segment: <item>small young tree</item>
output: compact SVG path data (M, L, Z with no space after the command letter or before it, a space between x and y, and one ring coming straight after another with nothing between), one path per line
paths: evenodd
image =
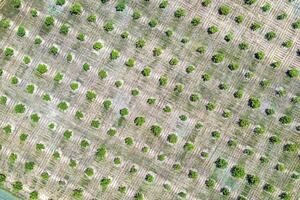
M207 29L208 34L213 34L218 32L219 30L217 26L214 25L210 27Z
M72 4L72 5L70 9L70 13L73 15L80 15L81 14L83 10L81 4L79 3L76 3Z
M244 178L245 174L245 172L244 168L238 165L234 165L231 169L230 171L232 176L235 178L242 179L240 178Z
M229 14L231 12L231 8L227 5L221 5L218 10L218 13L221 15L225 15L225 16Z
M214 63L221 63L224 59L225 58L224 54L220 53L216 53L218 54L213 55L211 59Z
M174 16L179 19L180 18L186 16L186 10L183 8L179 8L174 12Z

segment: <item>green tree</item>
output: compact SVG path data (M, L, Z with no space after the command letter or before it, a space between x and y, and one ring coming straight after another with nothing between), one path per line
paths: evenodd
M268 31L265 35L265 38L269 41L275 38L276 38L276 33L273 31L269 32Z
M177 135L174 133L172 133L168 135L167 140L169 143L173 144L177 143L178 139Z
M84 190L81 188L76 188L78 189L74 189L72 193L72 197L73 197L77 199L79 199L83 197Z
M107 154L107 149L103 146L99 148L98 148L95 154L95 157L97 161L101 161L104 160Z
M44 25L48 28L49 28L53 26L54 24L54 18L52 16L48 16L45 18Z
M213 188L215 186L216 182L214 179L210 178L205 181L205 185L209 188Z
M296 68L293 68L289 69L286 73L290 78L294 78L298 76L299 74L299 72Z
M248 184L252 186L258 185L260 181L260 178L257 176L249 174L247 174L246 179Z
M231 12L231 8L227 5L221 5L218 10L218 13L221 15L225 15L225 16L229 14Z
M256 3L257 0L244 0L244 3L248 5L252 5L252 4Z
M22 5L22 1L20 0L12 0L12 6L17 9L19 9Z
M195 147L193 146L195 145L189 142L186 142L183 147L184 150L188 152L191 151L193 151Z
M30 162L25 162L25 171L28 172L33 170L35 166L35 163L32 161L28 161Z
M224 159L219 157L215 162L216 167L222 169L223 169L227 168L228 164L228 162Z
M96 99L97 95L95 91L89 90L86 92L86 99L90 102L92 102Z
M271 4L269 3L265 3L261 8L263 12L268 12L271 8Z
M103 27L103 29L107 32L113 31L114 29L114 25L112 21L109 21L105 23Z
M70 13L73 15L78 15L82 13L82 7L80 3L76 3L72 4L72 5L70 9Z
M18 181L15 181L15 183L14 181L12 185L14 190L18 192L22 190L23 189L23 185L22 182Z
M241 128L245 128L249 127L250 123L248 119L244 118L240 118L238 122L238 124Z
M14 55L14 50L12 48L8 47L6 48L5 48L4 52L5 58L9 59L10 58Z
M256 109L254 108L258 108L262 105L261 104L260 100L256 97L251 97L250 99L249 97L248 104L250 107Z
M153 135L157 137L160 136L161 132L162 132L162 128L158 125L152 125L150 129Z
M70 28L68 24L62 24L60 28L59 33L63 35L67 35L69 31Z
M239 179L244 178L245 174L245 172L244 168L238 165L234 165L231 169L230 171L232 176Z
M224 59L225 58L224 54L220 53L216 53L218 54L213 55L211 60L215 63L221 63Z
M275 187L272 185L268 183L266 183L265 185L264 183L263 190L269 193L274 193L275 191Z
M125 2L123 1L119 1L121 2L117 3L116 8L115 6L116 11L121 12L125 10L126 6Z
M142 126L145 122L145 118L141 116L139 116L135 118L134 122L136 126Z
M159 3L159 8L164 9L169 5L169 1L167 0L162 0L160 4Z
M56 0L56 5L63 6L65 4L65 0Z
M25 105L20 103L21 104L16 104L14 108L15 112L19 114L21 114L25 112L26 110L26 109Z
M208 34L213 34L219 31L218 27L214 25L210 27L207 29Z
M33 191L29 193L29 199L32 200L38 200L39 199L39 195L37 191Z
M290 124L293 120L291 116L289 115L285 115L279 118L279 122L281 122L283 124Z
M17 30L17 36L22 37L24 37L26 35L26 31L24 27L23 26L19 26Z
M185 16L186 14L186 10L183 8L178 8L174 13L174 15L176 18L180 18Z
M254 55L257 60L263 60L265 56L265 53L262 51L260 51L254 54Z
M45 64L39 64L36 69L36 71L42 75L48 72L48 66Z

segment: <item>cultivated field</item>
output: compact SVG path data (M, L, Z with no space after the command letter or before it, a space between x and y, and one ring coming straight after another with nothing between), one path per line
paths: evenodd
M300 73L300 0L118 0L0 0L0 185L23 199L62 199L111 200L124 199L147 200L199 199L204 200L243 199L300 199Z

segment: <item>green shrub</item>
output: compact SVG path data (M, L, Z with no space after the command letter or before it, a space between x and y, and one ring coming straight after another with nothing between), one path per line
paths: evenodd
M180 18L185 16L186 14L186 10L182 8L178 8L174 13L174 15L176 18Z
M216 53L218 54L213 55L211 60L215 63L221 63L224 59L225 55L224 57L224 54L220 53Z
M219 31L217 26L214 25L210 27L207 29L208 34L213 34Z
M291 116L289 115L285 115L281 117L280 116L279 121L283 124L290 124L292 121L293 120Z
M269 3L265 3L261 8L263 12L268 12L271 8L271 4Z
M245 172L244 168L238 165L234 165L231 169L230 171L232 176L235 178L242 179L240 178L244 178L245 174Z
M115 30L114 29L114 25L112 21L108 21L110 22L106 22L103 27L104 30L108 32Z
M115 11L121 12L125 10L126 6L125 2L122 1L118 3L115 8L117 10Z
M286 73L290 78L294 78L298 76L299 72L296 68L291 68L293 69L289 69Z
M88 90L86 93L86 99L90 102L94 101L96 99L97 95L95 92L96 91Z
M92 23L96 22L97 16L95 14L91 14L87 17L87 21L91 23Z
M269 32L268 31L265 35L265 38L269 41L275 38L276 38L276 33L273 31Z
M14 50L12 48L8 47L6 48L5 48L4 52L5 58L9 58L8 59L12 57L14 54Z
M40 118L40 116L39 115L34 113L35 114L31 114L30 117L31 121L35 123L39 122Z
M81 32L79 32L76 37L78 39L76 40L83 41L85 40L85 34Z
M48 68L47 65L43 64L39 64L36 69L38 73L42 74L40 75L47 73L48 72Z
M14 109L15 113L21 114L25 112L26 110L26 109L25 105L20 103L20 104L15 105Z
M131 146L135 143L134 142L133 138L129 137L126 137L124 140L125 144L129 146Z
M24 27L23 26L19 26L17 30L17 36L22 37L24 37L26 35L26 31Z
M73 15L77 15L81 14L83 10L82 11L82 7L80 3L73 3L70 9L70 13Z
M191 151L193 151L195 147L194 146L192 143L188 142L186 142L183 147L184 150L188 152Z
M132 15L133 20L137 20L138 19L142 16L140 11L138 10L134 10L134 11Z
M252 108L258 108L262 105L261 104L260 100L256 97L251 97L248 101L248 105Z
M103 48L103 44L100 42L95 42L93 45L93 49L97 51L98 51Z
M69 106L67 102L63 101L61 101L57 106L59 110L63 111L67 110Z
M214 179L210 178L205 181L205 185L209 188L213 188L215 186L216 182Z
M168 83L168 77L164 75L160 77L159 80L159 85L162 86L166 86Z
M282 20L286 19L288 15L286 14L288 13L284 12L280 14L275 18L278 20Z
M151 72L151 68L147 66L147 67L144 68L141 72L143 76L148 77L150 76Z
M151 28L153 28L158 25L158 20L156 19L151 19L148 24Z
M138 126L142 126L145 122L145 118L140 116L138 117L136 117L134 121L135 125Z
M248 119L244 118L240 118L238 122L238 124L241 128L245 128L249 127L250 123Z
M29 162L25 162L25 171L32 171L35 166L35 163L31 161Z
M57 5L61 6L65 4L65 0L56 0L56 5Z
M157 47L153 49L153 56L155 56L156 57L161 55L162 53L162 49Z
M300 20L298 20L292 23L292 28L295 29L300 29Z
M137 40L135 44L136 48L143 48L144 47L146 43L144 39L141 38Z
M265 53L262 51L258 51L260 52L256 52L255 55L254 55L257 60L263 60L265 56Z
M67 35L69 31L69 27L70 28L68 24L62 24L60 28L59 33L63 35Z
M178 139L177 135L174 133L172 133L168 135L167 140L169 143L173 144L177 143Z
M218 10L218 13L221 15L225 15L225 16L229 14L231 12L231 8L227 5L221 5Z
M48 16L45 18L44 25L49 28L53 26L54 24L54 18L52 16Z
M219 157L215 162L216 167L222 169L223 169L227 168L228 164L228 162L224 159Z
M259 22L256 21L252 23L250 27L251 30L254 31L255 31L262 28L262 24Z
M162 131L162 130L161 126L157 125L152 125L150 129L153 135L157 137L160 136L160 135Z
M22 5L22 1L20 0L12 0L12 6L17 9L19 9Z
M168 0L162 0L160 4L159 3L159 8L164 9L169 5L169 4Z
M244 0L244 3L248 5L252 5L252 4L256 3L257 0Z
M107 149L105 147L102 147L98 148L95 154L95 158L97 161L101 161L104 160L107 154Z
M268 183L266 183L265 185L264 183L263 190L269 193L274 193L275 191L275 187L272 185Z
M110 54L110 58L111 60L115 60L119 58L121 55L121 53L117 50L113 49Z
M191 25L194 26L198 26L201 22L201 18L198 16L194 17L191 21Z
M96 129L100 128L100 126L101 124L99 119L97 118L96 118L92 120L90 126L91 124L91 127Z
M235 19L234 19L237 24L241 24L244 20L244 16L240 15L238 16L236 16Z

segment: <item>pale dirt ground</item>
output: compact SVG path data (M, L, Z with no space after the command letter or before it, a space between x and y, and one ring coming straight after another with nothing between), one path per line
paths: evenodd
M187 199L222 199L219 190L226 185L232 190L229 199L236 199L240 193L247 194L249 199L275 199L283 191L287 190L292 193L294 200L299 190L299 181L293 182L289 178L293 171L299 170L299 158L295 156L286 157L282 153L282 146L289 141L299 143L299 134L294 130L299 121L299 107L291 107L290 98L299 93L300 84L299 77L291 81L284 74L287 69L300 66L300 60L295 53L299 45L299 32L291 29L291 23L300 17L295 6L284 1L272 2L272 11L263 14L259 7L267 1L259 1L250 7L237 0L225 1L214 1L206 8L202 7L200 1L172 1L165 11L158 8L160 1L134 1L128 4L124 12L115 12L116 0L103 5L97 1L81 1L85 11L79 16L70 16L68 11L73 1L68 1L61 9L52 2L32 0L24 3L18 15L11 17L13 24L0 41L1 50L10 45L15 49L15 56L7 62L1 56L1 65L5 71L1 80L0 95L7 95L9 99L7 106L0 106L0 123L1 127L8 123L14 125L14 131L9 137L1 133L1 171L8 175L9 181L21 180L25 186L23 195L27 196L29 191L38 190L42 198L69 199L73 188L84 187L84 199L132 199L137 190L141 190L147 199L176 199L179 191L187 191ZM261 179L260 184L247 192L246 181L238 181L230 178L230 168L236 164L244 165L247 173L259 175ZM50 14L55 16L55 24L50 33L46 34L40 31L45 17ZM103 144L108 148L108 155L105 161L97 162L93 158L97 148ZM248 108L247 103L249 96L259 96L262 102L262 108L255 110ZM293 109L293 124L286 126L279 125L278 120L282 115ZM224 51L227 57L220 65L211 64L211 56L218 51ZM119 110L128 106L130 113L124 126L118 126ZM214 162L219 156L228 159L229 165L226 170L215 170ZM50 69L45 75L38 77L33 69L40 63L46 63ZM154 123L163 126L163 131L159 139L152 136L149 129ZM22 101L27 107L26 113L19 116L13 113L13 106ZM226 17L217 14L218 7L223 3L232 7L232 12ZM274 147L268 144L268 137L280 132L282 143ZM211 176L217 177L217 185L213 191L207 189L203 183ZM100 189L99 182L102 177L112 177L112 183L104 192ZM172 146L166 143L167 134L174 132L180 136L177 144ZM237 120L242 117L248 117L251 122L250 128L242 129L237 126ZM276 186L276 192L270 195L263 192L262 187L265 182L270 182ZM184 7L188 15L177 21L172 15L178 7ZM85 100L85 91L93 89L97 94L97 99L91 104ZM60 25L67 22L72 26L67 37L58 34ZM33 160L37 164L33 172L24 174L24 162ZM186 141L192 141L196 148L192 153L184 153L182 147ZM113 20L115 29L107 34L101 27L107 20ZM164 88L158 87L158 80L161 75L168 75L170 84ZM25 39L15 35L15 31L21 23L28 31ZM56 106L62 100L69 102L70 107L65 113L58 111ZM7 158L11 152L18 153L18 162L13 166L8 165ZM132 123L136 116L146 116L146 123L141 127L137 127ZM196 103L188 103L189 94L196 92L202 95L202 99ZM33 95L27 94L23 91L28 83L34 83L38 87ZM266 133L260 136L253 135L253 128L258 125L265 125ZM266 58L260 62L254 61L253 54L261 50L266 51ZM262 29L255 32L251 31L249 27L254 20L264 23ZM102 128L95 130L90 127L90 121L95 118L101 118ZM109 54L113 48L121 51L121 57L114 61L110 61ZM178 82L185 85L184 92L178 96L174 95L173 89ZM275 90L278 86L286 88L288 96L280 98L275 95ZM108 113L103 110L102 102L106 99L111 99L114 105ZM187 176L189 169L195 169L200 173L196 181L189 180ZM276 115L267 118L263 108L270 105L276 109ZM31 113L40 113L41 119L38 124L32 124L28 118ZM148 171L155 173L155 182L151 184L145 183L144 178ZM89 180L85 178L84 171L86 167L94 167L95 175ZM233 61L238 61L241 67L233 73L228 70L227 65ZM238 44L245 40L251 45L247 52L238 51ZM231 150L226 146L229 138L235 138L238 142L237 149ZM104 48L97 53L92 50L93 43L98 40L103 42ZM52 175L47 183L43 183L38 175L47 170ZM242 87L245 93L241 100L233 99L233 92ZM77 110L82 110L86 117L81 123L75 120L74 115ZM197 27L191 27L190 22L194 16L200 16L203 22ZM271 30L277 32L277 38L269 42L263 36ZM81 85L76 94L70 91L69 84L77 80ZM259 164L260 155L267 155L271 161L263 168ZM139 9L143 15L141 19L133 22L131 15L135 9ZM288 39L294 40L294 46L290 49L281 48L281 43ZM49 49L55 43L61 50L57 56L53 56L48 53ZM134 68L129 69L123 64L130 57L137 59ZM152 66L151 76L146 78L141 75L141 70L146 66ZM271 85L262 91L258 83L265 78L271 80ZM92 145L86 150L81 150L79 144L82 139L88 139ZM151 30L147 24L152 17L157 17L160 24ZM146 39L146 46L142 49L136 49L134 43L140 38ZM23 131L30 135L26 144L20 144L18 137ZM279 162L286 164L286 170L282 173L276 172L273 167ZM85 17L94 12L97 16L96 24L88 24ZM219 32L209 36L205 30L212 25L218 25ZM8 81L14 74L22 80L18 86L12 86ZM40 97L45 91L54 97L50 103L43 102ZM157 58L152 56L153 47L163 47L163 54ZM105 134L110 127L115 127L118 132L117 137L111 138ZM44 143L47 149L40 154L35 151L35 143ZM172 172L172 165L179 161L183 167L182 173ZM124 146L124 138L132 136L135 141L134 147ZM282 11L288 12L288 19L278 22L275 17ZM63 132L68 129L73 130L73 136L69 142L63 138ZM240 26L234 22L234 17L242 13L246 19ZM45 40L39 48L32 44L37 34ZM276 70L270 68L269 64L276 60L282 60L282 66ZM78 168L74 170L67 166L70 158L78 160ZM97 73L101 69L105 69L109 76L104 80L99 80ZM65 78L58 84L53 81L56 72L62 72ZM205 110L205 105L209 102L216 102L217 108L211 112ZM130 176L128 172L133 163L139 168L138 175ZM205 72L212 73L212 80L204 83L200 76ZM207 46L207 52L203 55L196 54L195 49L202 45ZM81 43L76 40L76 36L79 31L87 35L85 42ZM222 111L229 108L234 116L229 119L223 119ZM185 74L185 67L191 64L196 65L196 70L191 74ZM126 185L129 191L124 195L118 194L117 189L120 185ZM30 17L29 10L37 7L40 15L35 19ZM169 60L176 55L181 62L176 66L170 67ZM222 39L230 31L234 33L234 40L228 43ZM24 55L30 55L33 61L27 66L21 63ZM213 130L221 131L221 138L216 141L210 137ZM255 77L247 81L243 75L249 70L255 71ZM157 98L157 103L153 108L145 103L149 97ZM249 159L242 152L248 146L255 152ZM218 90L218 84L225 81L230 87L227 91ZM121 157L123 162L120 167L113 166L113 159L117 156ZM53 160L52 155L55 150L60 150L62 158L58 161ZM169 27L174 30L173 38L165 38L164 33ZM162 163L156 160L157 155L163 152L168 158ZM71 64L66 62L66 54L72 52L75 57ZM51 122L57 123L57 129L53 132L48 130L47 125ZM171 192L164 191L162 185L165 181L171 183ZM92 66L88 73L82 72L82 65L86 62ZM124 80L124 86L119 89L114 87L115 80ZM131 96L132 88L139 88L141 94L136 97ZM195 131L194 126L200 120L204 126L200 131ZM120 35L124 31L131 33L127 40L120 39ZM145 145L151 148L149 154L143 154L140 149ZM165 113L161 110L168 104L172 107L172 113ZM189 119L185 122L180 122L178 116L185 113ZM209 157L205 160L199 156L202 151L209 152ZM179 41L185 36L191 40L184 45ZM66 186L58 186L58 180L65 180ZM10 14L2 12L0 16L4 17Z

